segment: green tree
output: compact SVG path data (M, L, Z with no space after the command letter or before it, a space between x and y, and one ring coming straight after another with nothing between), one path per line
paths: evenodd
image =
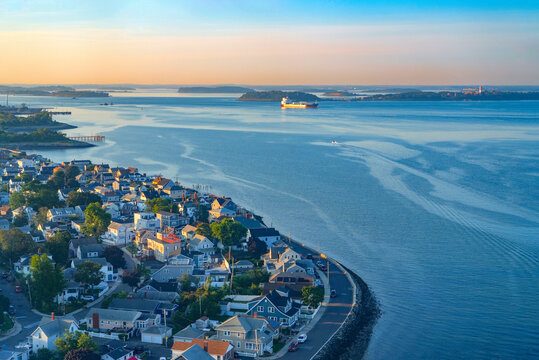
M325 289L314 286L309 286L311 287L303 287L302 290L302 295L304 304L312 307L315 308L323 301L324 297L324 290Z
M193 280L191 276L189 274L185 273L179 278L179 282L181 286L181 291L189 291L192 287Z
M57 191L49 186L45 186L40 189L37 193L30 193L27 195L26 204L36 210L42 207L52 208L65 206L63 202L59 199Z
M37 214L34 218L34 222L36 226L44 224L48 221L47 214L49 209L46 207L40 207Z
M169 199L161 198L156 198L146 201L147 210L157 213L161 211L171 211L172 209L172 204L170 200Z
M208 238L211 238L212 236L212 230L209 224L207 223L199 223L196 228L196 233L200 235L202 235Z
M71 235L67 232L58 232L47 240L46 246L48 253L52 255L53 259L58 265L63 266L67 264L69 253L69 243L71 239Z
M49 180L47 184L52 187L56 189L61 189L65 187L65 172L62 170L56 170L53 175L53 177Z
M0 244L3 256L12 263L14 261L18 260L20 256L26 254L30 254L36 251L37 246L30 235L23 232L20 229L14 228L9 230L0 230Z
M102 204L101 198L99 195L89 192L83 192L73 191L68 194L66 201L68 206L73 207L81 205L88 205L92 203L97 203Z
M104 251L104 256L107 261L116 269L120 268L124 268L126 266L126 262L125 260L123 251L119 248L115 246L107 246Z
M52 351L46 348L40 348L36 353L32 353L30 357L30 360L53 360L55 359L54 354Z
M76 178L80 173L80 169L76 166L68 165L65 169L64 173L65 177L65 182L68 187L74 187L78 188L79 184Z
M10 195L9 204L12 210L13 209L14 210L19 208L20 207L25 205L26 204L26 200L24 196L24 195L19 192L15 192Z
M100 271L102 266L98 263L89 260L84 262L80 263L76 266L76 271L74 277L75 281L79 282L83 285L86 291L89 287L93 287L101 283L105 275Z
M55 305L53 299L62 292L66 285L66 281L60 269L55 267L47 255L43 254L44 255L35 255L31 258L30 267L30 283L32 299L37 308L43 311L48 312L54 309Z
M78 331L73 332L66 332L64 336L57 338L55 342L56 350L60 356L66 359L69 352L74 351L81 348L88 349L91 351L98 351L99 348L96 342L88 335Z
M207 223L209 218L209 212L206 206L199 204L197 207L198 215L198 219L199 221Z
M20 214L15 217L13 221L13 225L16 227L20 227L24 226L28 224L28 217L24 214Z
M226 218L219 222L215 222L211 224L211 228L213 237L218 239L222 241L223 245L227 246L231 246L238 243L242 237L246 236L247 229L240 223L233 220L233 219Z
M84 348L80 348L75 350L71 350L65 355L64 360L100 360L101 356L97 353L96 352L89 349Z
M262 241L257 238L253 238L249 240L248 245L248 252L252 254L255 257L259 258L259 257L267 252L267 244L263 241Z
M85 211L85 215L86 215L84 224L82 227L82 232L89 236L94 236L99 239L106 231L111 221L111 215L104 210L98 202L90 204Z

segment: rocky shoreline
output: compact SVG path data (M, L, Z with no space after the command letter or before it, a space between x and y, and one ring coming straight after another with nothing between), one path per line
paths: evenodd
M355 283L357 291L356 303L347 321L328 342L324 346L314 358L317 360L355 360L363 358L367 350L374 326L381 313L379 304L366 283L356 274L341 264L348 272Z

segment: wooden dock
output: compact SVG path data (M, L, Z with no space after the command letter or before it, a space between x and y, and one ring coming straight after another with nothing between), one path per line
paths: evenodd
M89 136L68 136L69 139L72 140L88 142L104 142L105 140L105 136L101 135L91 135Z

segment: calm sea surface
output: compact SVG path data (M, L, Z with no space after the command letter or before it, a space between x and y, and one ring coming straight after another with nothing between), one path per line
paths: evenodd
M89 159L115 166L137 166L141 171L169 176L188 186L203 185L215 193L225 194L261 215L281 231L332 256L354 270L369 284L380 302L382 312L367 353L368 359L493 359L537 359L539 355L539 102L376 102L372 103L322 102L317 110L281 110L276 103L246 103L218 95L191 97L155 92L123 94L107 99L60 99L40 97L11 97L10 102L70 109L74 114L55 118L79 126L69 134L105 134L107 143L91 149L44 151L53 160ZM114 106L98 105L113 100Z

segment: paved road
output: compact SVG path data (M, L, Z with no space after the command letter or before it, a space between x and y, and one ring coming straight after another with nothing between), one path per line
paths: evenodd
M308 333L308 340L303 344L301 344L297 351L286 354L279 359L288 359L292 360L301 359L311 359L316 353L326 342L344 321L346 317L353 307L353 288L346 275L336 266L330 262L329 269L329 274L330 288L335 289L337 293L337 297L331 298L327 309L318 322ZM312 260L316 263L320 259L317 255L317 253L310 250L299 245L292 244L292 249L297 252L303 255L311 254L316 257ZM327 264L325 258L320 260L324 262Z
M15 318L22 326L22 330L19 334L2 341L2 345L7 345L13 347L26 340L29 335L34 331L41 319L41 317L30 310L30 304L24 293L15 293L13 283L9 283L4 279L0 279L0 284L1 294L9 298L12 305L15 306L16 310Z

